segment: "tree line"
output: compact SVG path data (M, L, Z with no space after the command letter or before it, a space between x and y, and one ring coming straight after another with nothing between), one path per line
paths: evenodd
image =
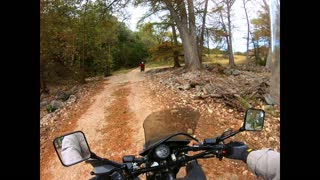
M48 91L47 84L52 84L72 80L83 82L87 76L102 75L109 76L112 70L116 70L122 67L129 68L137 65L142 59L147 57L148 51L138 34L132 31L112 13L115 5L119 8L126 5L127 2L114 1L109 4L105 1L99 0L93 1L85 0L40 0L40 77L41 91Z
M46 83L55 83L67 80L75 80L79 82L84 82L85 78L89 76L102 75L109 76L114 69L136 67L142 60L151 59L173 59L175 67L180 67L179 59L183 61L187 70L201 70L204 53L216 52L227 54L230 68L235 67L232 37L232 16L235 0L207 0L203 1L183 0L94 0L40 0L40 77L41 91L47 91ZM246 14L247 26L247 50L244 54L249 58L254 58L260 65L265 65L268 57L270 46L270 21L269 6L265 0L242 0L243 10ZM149 7L149 11L140 21L137 32L132 31L114 14L115 10L119 12L130 3L139 6L143 5ZM256 18L249 18L247 3L256 4L260 9ZM166 12L161 18L161 22L143 22L149 15ZM215 47L209 47L209 40L214 43ZM253 49L249 49L249 44L253 45Z

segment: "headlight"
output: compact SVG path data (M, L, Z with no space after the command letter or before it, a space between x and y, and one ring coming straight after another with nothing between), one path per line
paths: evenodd
M170 154L170 149L167 145L163 145L163 144L159 146L155 149L155 153L158 158L163 159L167 158Z

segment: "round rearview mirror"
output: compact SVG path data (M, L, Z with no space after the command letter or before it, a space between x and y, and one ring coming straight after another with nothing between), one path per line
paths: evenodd
M251 108L246 111L244 126L243 125L244 130L253 131L259 131L263 129L265 114L265 112L263 110L259 109L253 109Z
M91 152L87 142L84 134L80 131L77 131L72 133L61 136L54 139L53 143L57 154L62 164L67 167L81 162L86 160L90 158L91 156Z

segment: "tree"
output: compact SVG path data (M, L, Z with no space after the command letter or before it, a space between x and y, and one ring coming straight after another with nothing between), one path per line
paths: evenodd
M48 92L47 85L58 83L65 83L69 84L76 81L83 82L87 76L103 75L110 75L112 68L118 68L125 66L135 66L141 58L145 57L147 50L144 45L139 39L137 35L128 30L112 13L119 11L125 6L128 0L112 0L107 2L102 0L72 0L56 1L40 0L40 78L41 92ZM126 63L122 64L118 57L113 55L128 55L129 58L121 59ZM126 32L128 38L120 39ZM111 67L115 64L119 65L120 67ZM120 43L125 47L120 47ZM115 51L120 49L120 53ZM124 29L125 32L119 32Z
M148 49L149 49L155 46L160 44L156 37L155 33L156 33L154 29L154 24L150 22L149 22L142 24L141 22L138 26L138 34L141 40L145 45Z
M172 22L171 26L172 30L172 34L173 44L175 47L178 47L177 35L176 33L175 26ZM174 59L174 68L182 67L181 66L179 62L179 51L178 51L175 49L173 53Z
M229 41L228 42L229 58L229 65L230 67L234 67L235 66L234 59L232 43L232 39L231 22L231 18L230 20L231 14L231 8L235 1L236 0L224 0L222 1L226 4L227 8L226 6L228 25L228 37Z
M145 46L138 33L135 33L131 31L126 27L124 23L121 23L118 28L118 41L116 45L115 44L116 47L113 52L113 57L114 57L112 66L114 70L124 67L128 68L129 67L135 67L148 55L147 52L147 47Z
M243 2L243 4L245 12L247 24L247 44L246 57L247 61L249 58L248 58L249 56L249 48L250 32L250 23L247 11L246 4L251 0L242 0Z
M65 61L65 57L69 56L71 52L69 50L72 44L72 39L73 35L72 28L74 24L73 17L76 12L76 1L70 0L65 2L61 1L49 1L41 0L40 3L40 77L42 88L47 91L46 87L47 82L52 80L56 80L57 76L64 75L68 75L71 73L71 69L67 66L69 62Z
M269 50L267 57L266 68L270 70L272 65L272 50L270 45ZM266 0L263 0L264 5L262 6L265 11L268 15L269 17L270 18L270 9L268 4L267 4ZM269 18L269 22L271 23L270 19ZM271 26L270 27L271 29ZM271 43L271 40L270 41Z
M136 0L137 4L142 3L150 3L151 9L155 12L162 10L169 10L171 16L173 21L176 25L178 29L182 41L185 57L184 55L185 61L185 68L192 70L197 70L202 68L201 64L199 60L199 56L196 35L196 30L195 17L194 6L193 1L189 0L186 1L182 0L175 1L165 0L160 1L137 1Z
M270 94L275 104L280 104L280 2L276 0L271 0L271 5L270 3L271 9L270 7L271 11L270 15L272 14L271 18L272 28L271 30L273 35L272 42L272 62L271 66L272 70L271 71L270 90Z
M176 68L181 67L181 66L179 62L179 54L181 50L181 47L178 42L177 38L178 36L176 32L176 27L174 23L171 15L167 15L163 17L162 16L163 22L159 23L151 23L155 26L158 27L158 31L154 31L159 33L156 33L154 35L158 41L158 45L152 47L154 48L150 49L153 54L156 54L156 58L162 57L167 59L173 57L174 65L173 67ZM171 46L166 46L167 42L166 40L168 36L171 40ZM170 32L166 31L171 27L172 32ZM155 52L155 51L159 51L160 52ZM167 48L162 48L165 47Z
M218 6L216 7L211 9L208 14L208 24L206 30L207 28L207 35L209 39L210 37L213 46L211 52L215 53L213 54L217 54L221 53L221 48L222 50L224 46L225 48L225 42L227 38L227 34L224 27L225 27L223 23L221 21L221 15L220 10L221 10ZM209 40L206 41L209 43Z
M203 51L204 37L205 29L206 19L208 4L208 0L205 0L205 5L203 14L202 23L200 35L199 50L199 58L201 64L202 62L202 55ZM208 48L209 46L209 41L208 43Z
M168 0L163 0L159 1L155 0L136 0L134 5L144 4L148 4L151 9L151 11L148 15L156 13L160 11L167 10L169 11L173 21L179 32L183 47L184 51L185 67L190 70L198 70L202 68L202 64L201 63L200 58L202 54L202 50L204 38L205 25L206 13L207 13L208 1L206 0L204 4L205 5L203 10L201 10L199 1L195 1L196 8L193 0L178 0L174 1ZM197 30L196 21L196 16L201 16L199 15L203 14L201 28Z
M271 35L270 30L270 20L269 7L265 0L262 1L265 2L261 5L262 9L258 11L258 17L256 18L251 20L252 25L253 23L254 28L252 34L252 41L254 45L255 53L255 58L257 62L258 63L263 65L266 63L268 55L270 44L270 39Z
M139 26L139 31L138 33L144 44L148 47L150 55L152 60L164 59L168 59L173 57L174 64L174 68L178 67L182 67L181 66L179 62L179 54L181 50L181 44L180 46L177 39L178 35L176 33L175 25L170 16L166 15L162 17L161 16L162 22L148 22L144 24L141 24L142 20L139 23L138 28ZM167 31L171 27L172 32ZM169 41L171 41L171 45L170 43Z
M172 17L178 28L182 42L184 50L185 66L186 69L193 70L198 70L202 68L201 61L200 63L199 57L197 41L196 36L197 38L196 31L195 16L193 0L187 0L187 3L183 0L172 1L168 0L163 0L167 9L169 10Z
M224 31L227 44L228 53L229 59L229 67L233 67L235 66L234 59L232 43L231 16L231 9L235 1L236 0L221 0L219 3L215 2L216 6L217 6L217 10L220 14L221 23L223 30ZM227 19L227 23L225 23L224 18L225 15Z

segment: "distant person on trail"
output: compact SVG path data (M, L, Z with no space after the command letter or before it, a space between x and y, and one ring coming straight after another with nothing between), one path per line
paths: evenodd
M144 71L145 67L145 65L143 61L142 61L140 65L140 68L141 72Z

